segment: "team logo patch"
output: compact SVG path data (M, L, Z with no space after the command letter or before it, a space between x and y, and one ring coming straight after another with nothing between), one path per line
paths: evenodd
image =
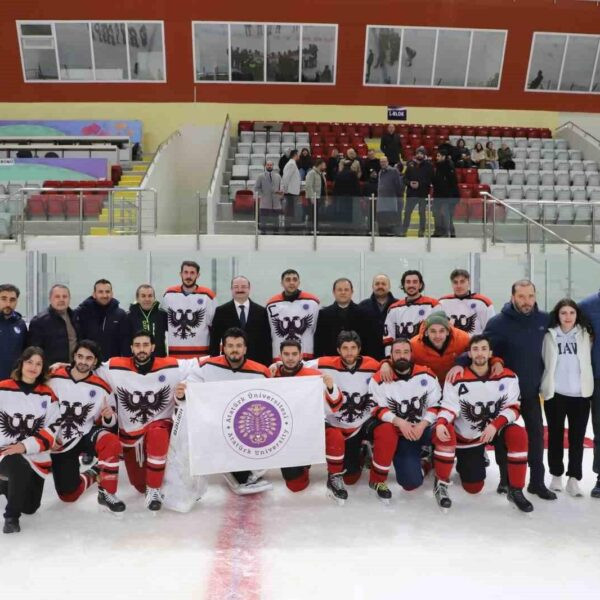
M46 409L47 407L47 401L43 400L45 401L42 401L41 405L43 409Z
M349 393L345 391L342 391L344 397L342 406L340 410L337 414L340 422L353 423L363 419L366 415L370 413L373 408L377 406L377 404L372 398L372 394L368 393L362 395L358 392Z
M94 405L90 403L84 405L80 402L76 402L70 403L66 401L62 401L60 407L62 432L65 439L69 440L76 436L83 436L82 429L91 412Z
M161 383L165 381L166 380L166 376L164 375L160 375L159 378L158 378Z
M32 414L15 413L11 415L3 411L0 411L0 430L5 436L13 439L16 441L20 441L38 433L43 426L44 420L44 416L37 418Z
M470 403L465 400L460 400L460 412L463 418L471 424L471 428L483 433L487 425L495 419L500 413L508 397L505 395L496 400L484 402L480 401L474 403Z
M168 308L168 322L173 331L173 335L184 340L193 335L196 330L204 320L205 309L194 311L190 309L179 309L175 310Z
M198 300L197 298L197 303L198 305L202 305L204 303L204 299L203 298L199 298Z
M118 386L115 393L121 407L128 413L131 423L139 423L144 425L151 421L154 416L159 414L167 408L169 404L171 393L170 387L168 385L155 392L151 390L131 392Z
M275 316L271 318L273 325L278 337L290 340L300 341L302 336L313 324L313 315L306 315L305 317L293 316L291 317L287 316L280 319Z
M426 379L422 379L421 381L420 379L420 384L423 386L427 386L427 381Z
M309 304L305 303L306 304L303 304L302 308L305 310L309 310Z
M476 304L475 303L471 303L470 307L471 309L475 309L476 308Z
M500 384L499 387L499 391L503 391L505 389L505 385L504 384Z
M94 390L90 390L89 395L92 399L93 398L96 396L96 391Z
M251 389L243 392L234 397L226 406L223 416L223 434L228 445L237 453L248 458L260 459L277 454L287 443L290 439L293 425L291 412L287 404L281 396L269 391L258 389Z
M423 316L425 313L424 309L420 309L418 313L420 315L418 316Z

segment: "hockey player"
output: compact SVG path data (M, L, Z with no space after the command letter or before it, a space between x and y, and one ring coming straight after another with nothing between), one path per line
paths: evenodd
M401 280L401 289L405 292L406 297L392 304L389 308L385 322L383 343L386 349L386 356L390 354L390 345L393 340L402 337L411 338L418 333L420 324L432 311L439 304L437 299L421 295L425 285L421 272L414 270L409 270L403 273Z
M509 491L507 499L523 512L533 512L533 506L523 495L527 466L527 434L525 428L515 422L520 418L519 385L517 377L510 369L504 369L499 374L493 375L490 369L491 352L489 339L481 334L470 339L468 355L471 362L462 375L452 382L447 381L444 387L443 398L435 426L433 439L434 447L434 463L436 475L434 494L441 509L450 509L451 503L447 490L455 456L457 460L457 468L463 487L468 493L475 494L482 490L486 474L484 460L485 445L490 443L496 446L503 445L507 451Z
M327 373L323 374L318 370L304 366L302 359L302 349L299 341L293 340L284 340L280 345L281 364L277 366L274 377L317 376L322 376L324 384L324 405L326 418L340 409L343 396L331 375ZM342 504L347 498L347 492L344 487L342 476L344 465L344 437L340 429L336 427L326 427L325 434L326 457L328 474L327 488L329 494ZM281 468L281 472L287 487L294 492L303 491L309 484L309 466Z
M229 328L222 336L223 355L198 361L199 365L191 370L187 380L192 382L197 381L206 382L225 381L239 379L269 378L270 374L268 368L261 364L246 358L247 348L247 337L245 331L240 328ZM273 487L269 482L263 479L264 471L242 471L223 475L234 493L241 495L253 494L269 490ZM185 397L185 386L179 386L177 399L182 401Z
M75 502L97 479L98 483L98 503L115 512L123 512L126 504L116 497L121 447L118 436L108 430L117 424L110 385L92 372L101 362L101 350L95 342L83 339L76 345L71 365L59 368L52 372L48 384L58 397L61 415L61 425L56 444L51 453L53 478L58 495L64 502ZM97 465L80 474L79 459L82 453L99 458Z
M24 350L11 374L11 378L0 381L0 495L5 495L7 499L4 515L4 534L20 532L20 517L22 513L29 514L35 513L40 505L45 478L50 474L51 462L49 451L55 441L60 424L60 413L57 399L53 391L45 384L47 375L43 350L37 347L29 347Z
M204 356L209 354L210 330L216 307L215 294L211 289L197 285L200 269L199 265L193 261L183 261L180 268L181 285L169 287L164 294L161 307L168 313L168 351L170 356L177 358L191 358Z
M323 357L306 363L306 367L314 367L325 375L331 375L343 395L342 403L338 411L328 413L326 417L326 429L335 428L341 432L345 441L343 455L343 480L347 485L355 484L361 476L361 449L364 440L373 444L373 458L371 462L369 485L381 498L391 497L386 481L398 439L396 429L390 424L379 420L371 415L376 404L369 389L369 381L379 369L379 361L367 356L361 356L361 339L355 331L341 331L337 338L338 356ZM328 487L335 496L333 485L342 483L336 474L328 476Z
M279 355L281 341L287 340L296 340L301 344L304 353L303 358L308 359L313 358L314 352L314 336L316 328L320 301L315 295L299 290L300 280L298 272L292 269L288 269L281 274L281 284L283 288L283 292L276 295L269 299L266 305L272 336L272 352L275 362Z
M480 294L473 294L470 289L470 273L463 269L454 269L450 275L450 279L454 293L443 296L439 299L440 307L448 316L453 326L471 335L477 335L483 332L489 319L496 314L491 300Z
M393 458L397 481L406 491L415 489L423 483L423 472L421 466L421 449L423 445L430 445L430 426L435 421L441 395L441 389L435 374L427 367L413 363L410 341L406 338L398 338L392 342L390 361L393 370L391 382L383 381L380 371L370 380L369 389L376 404L373 413L380 422L394 426L399 436L398 444Z

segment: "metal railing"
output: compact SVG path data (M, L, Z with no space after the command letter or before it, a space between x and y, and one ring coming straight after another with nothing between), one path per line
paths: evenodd
M600 149L600 139L599 139L577 124L572 121L567 121L556 128L555 133L557 133L564 129L570 129L574 130L582 136L582 137L591 139Z
M160 159L163 149L172 142L175 137L181 137L182 134L180 130L176 130L169 135L166 139L161 142L157 148L147 169L139 186L146 189L149 176L150 176L154 169L155 165Z
M157 226L157 191L152 188L133 187L103 188L94 187L90 188L23 187L19 191L19 205L16 234L20 239L20 245L23 251L26 247L27 224L39 223L44 221L27 218L29 198L34 195L42 195L46 200L54 194L63 196L63 201L76 194L78 201L78 215L76 220L67 218L66 203L63 214L65 223L73 222L78 225L79 248L84 249L85 225L93 225L95 221L85 219L85 202L94 197L107 196L108 210L106 225L109 234L137 235L138 241L138 249L142 249L142 234L147 233L156 234ZM152 217L150 226L144 227L144 209L149 203L144 197L147 193L151 195L151 205ZM134 198L128 197L115 198L115 194L124 194L135 194ZM104 221L98 220L98 227L104 227ZM98 206L100 212L103 206ZM53 222L62 222L58 220Z

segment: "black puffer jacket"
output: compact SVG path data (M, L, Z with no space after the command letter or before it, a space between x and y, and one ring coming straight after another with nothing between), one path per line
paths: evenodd
M67 329L64 319L50 305L48 309L33 317L30 323L27 341L27 346L36 346L41 347L44 351L47 362L50 365L56 362L71 362ZM77 334L78 341L81 338L78 315L68 307L67 312Z
M435 170L432 181L433 184L434 198L441 198L459 199L459 192L456 174L453 162L448 156L442 161L436 163Z

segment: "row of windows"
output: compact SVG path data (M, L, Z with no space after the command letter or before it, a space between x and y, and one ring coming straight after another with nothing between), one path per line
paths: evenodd
M28 82L167 82L163 21L18 21L17 25L24 79ZM195 83L243 82L248 83L334 85L336 80L338 25L332 24L241 23L232 22L192 22ZM366 31L363 84L367 86L385 86L499 89L508 32L504 30L374 26L368 25ZM600 93L600 35L590 35L536 32L533 37L525 90L535 92Z

